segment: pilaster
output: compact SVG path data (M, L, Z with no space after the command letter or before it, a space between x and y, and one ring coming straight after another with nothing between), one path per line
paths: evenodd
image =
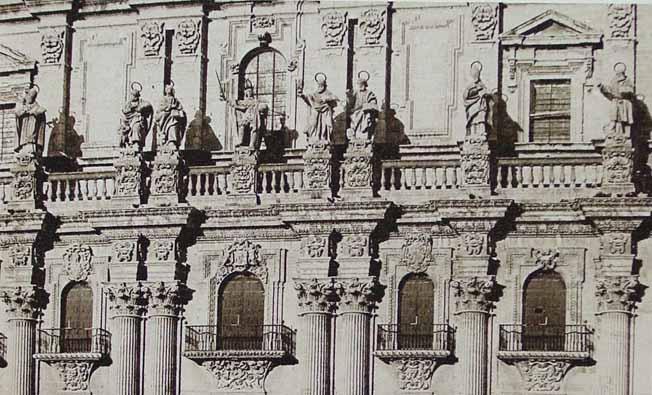
M352 138L347 146L347 150L344 154L343 171L343 176L341 180L342 186L342 197L348 200L354 200L362 198L371 198L371 192L373 154L372 147L372 140L365 138Z
M234 152L229 175L229 188L231 192L229 203L235 205L251 206L256 204L256 172L258 164L258 153L249 147L236 147Z
M158 206L170 206L179 203L179 182L183 165L184 164L177 149L168 145L158 150L155 158L152 162L152 166L150 194L148 201L150 204Z
M17 154L15 163L11 166L10 171L12 176L11 187L13 194L7 206L8 210L29 210L33 211L42 207L42 186L44 179L44 175L39 153L22 152Z
M318 142L309 143L303 157L304 161L304 192L309 199L324 199L331 196L332 165L331 150L331 144L320 141Z
M120 148L119 158L114 163L114 167L116 168L115 193L113 200L121 203L126 206L139 206L141 203L141 197L144 192L144 186L146 166L141 152L132 147Z

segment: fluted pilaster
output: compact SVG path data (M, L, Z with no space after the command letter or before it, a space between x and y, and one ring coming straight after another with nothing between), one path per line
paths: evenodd
M458 328L457 335L457 355L459 359L461 376L460 381L461 389L459 395L486 395L488 378L487 369L487 356L488 352L487 341L488 333L487 329L488 313L492 306L493 296L496 284L493 276L476 277L460 278L452 283L456 300Z

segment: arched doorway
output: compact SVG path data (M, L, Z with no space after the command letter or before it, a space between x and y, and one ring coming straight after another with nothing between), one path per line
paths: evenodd
M264 316L264 289L262 283L254 276L250 274L237 274L225 281L219 293L219 349L226 350L256 350L262 348Z
M537 271L527 281L524 288L523 305L523 325L524 323L523 350L550 351L564 350L565 338L566 312L566 286L560 274L554 271Z
M61 323L60 344L61 352L91 352L93 317L93 292L91 287L85 282L80 283L74 283L66 287L62 294Z
M434 285L431 279L427 275L421 274L411 274L404 279L400 287L398 301L399 306L398 313L398 349L431 349L433 345L433 323L434 301Z

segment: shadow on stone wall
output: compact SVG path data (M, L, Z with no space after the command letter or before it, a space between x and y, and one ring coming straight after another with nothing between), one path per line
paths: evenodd
M202 117L201 111L197 111L189 124L186 135L185 150L221 151L224 148L211 125L212 119L210 116Z
M652 188L652 184L651 167L649 162L650 156L649 142L652 129L652 118L648 106L644 103L645 97L639 95L633 101L633 114L635 122L631 131L631 138L634 149L634 181L637 192L650 192Z

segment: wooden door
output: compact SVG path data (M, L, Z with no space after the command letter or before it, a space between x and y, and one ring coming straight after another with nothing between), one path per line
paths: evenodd
M558 351L564 348L566 317L566 287L560 274L553 271L535 273L526 284L524 295L523 313L524 333L523 344L524 350L533 350L540 351L545 350Z
M434 300L434 283L425 275L411 275L404 280L400 289L399 294L398 335L398 345L399 349L431 349L433 345L433 322Z
M219 303L219 349L252 350L261 349L264 319L264 289L261 282L252 275L239 274L228 279L221 289Z
M91 352L91 343L93 320L93 293L91 287L85 283L76 283L64 290L62 297L62 321L61 326L63 330L60 335L61 339L60 347L62 348L61 352Z

